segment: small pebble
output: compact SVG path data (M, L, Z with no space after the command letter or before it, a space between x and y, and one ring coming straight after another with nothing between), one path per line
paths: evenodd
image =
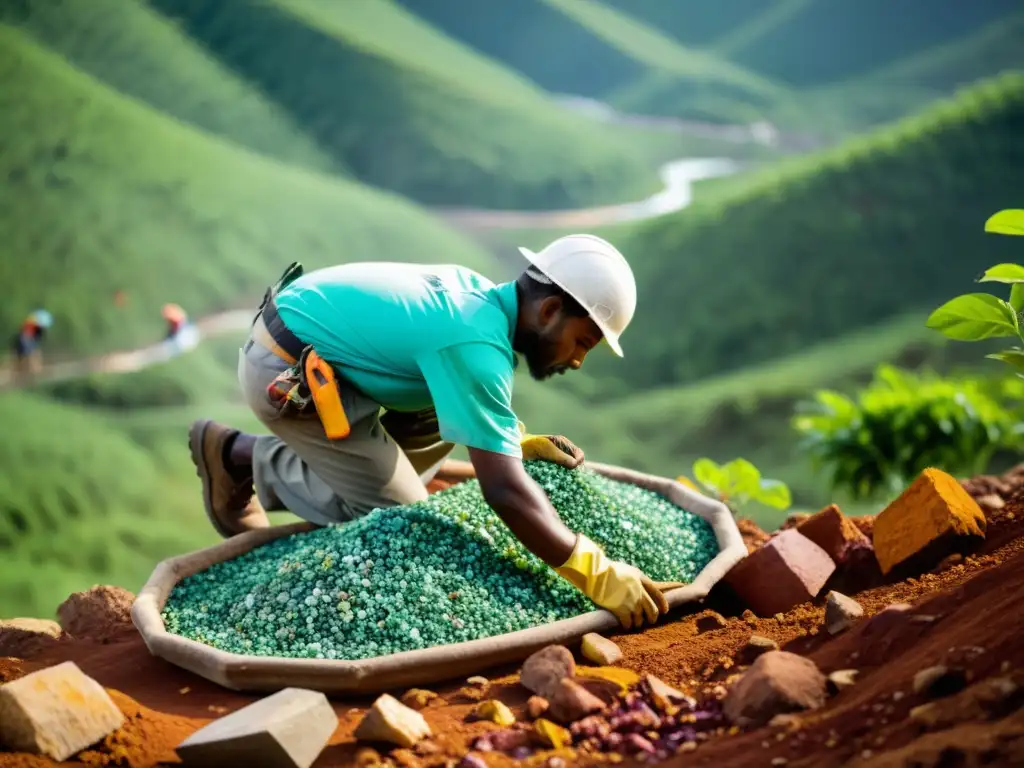
M596 633L588 633L583 636L581 646L581 653L587 660L600 665L613 665L622 659L623 654L620 648L612 641Z
M540 717L546 712L549 707L549 702L544 698L537 695L532 695L527 702L527 711L531 719L536 719Z

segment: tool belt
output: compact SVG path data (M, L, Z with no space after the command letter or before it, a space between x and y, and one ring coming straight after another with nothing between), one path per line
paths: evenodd
M339 380L331 364L319 356L311 345L306 345L287 328L278 313L274 298L283 288L302 275L303 269L300 263L292 262L279 281L268 289L253 323L253 339L290 365L267 386L268 398L283 415L308 413L314 408L328 438L334 440L344 439L350 432L350 425L342 404ZM262 326L256 324L261 317Z

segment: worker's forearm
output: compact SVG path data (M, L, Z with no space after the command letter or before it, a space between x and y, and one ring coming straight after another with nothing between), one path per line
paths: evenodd
M542 490L533 482L510 485L492 494L486 500L512 532L531 552L552 567L561 566L571 556L577 537L559 518L556 511Z

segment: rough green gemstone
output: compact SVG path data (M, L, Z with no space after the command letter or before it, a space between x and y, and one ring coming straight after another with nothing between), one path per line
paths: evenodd
M522 546L484 501L478 483L470 480L410 506L376 510L357 521L282 538L185 579L172 591L163 613L167 630L230 652L283 657L357 659L503 634L578 615L594 608L588 599ZM704 520L641 488L609 480L585 468L571 471L550 463L530 461L525 468L548 495L566 525L598 542L610 557L632 563L658 581L691 581L719 551L713 532Z

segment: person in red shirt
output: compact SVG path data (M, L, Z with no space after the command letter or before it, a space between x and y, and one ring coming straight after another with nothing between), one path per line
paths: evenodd
M19 374L31 374L38 373L42 366L42 357L39 345L54 321L51 315L46 309L36 309L23 322L13 341L13 348L16 360L16 369Z
M167 323L167 334L164 340L170 340L175 338L181 329L187 322L187 314L179 305L172 303L168 303L163 306L162 315Z

